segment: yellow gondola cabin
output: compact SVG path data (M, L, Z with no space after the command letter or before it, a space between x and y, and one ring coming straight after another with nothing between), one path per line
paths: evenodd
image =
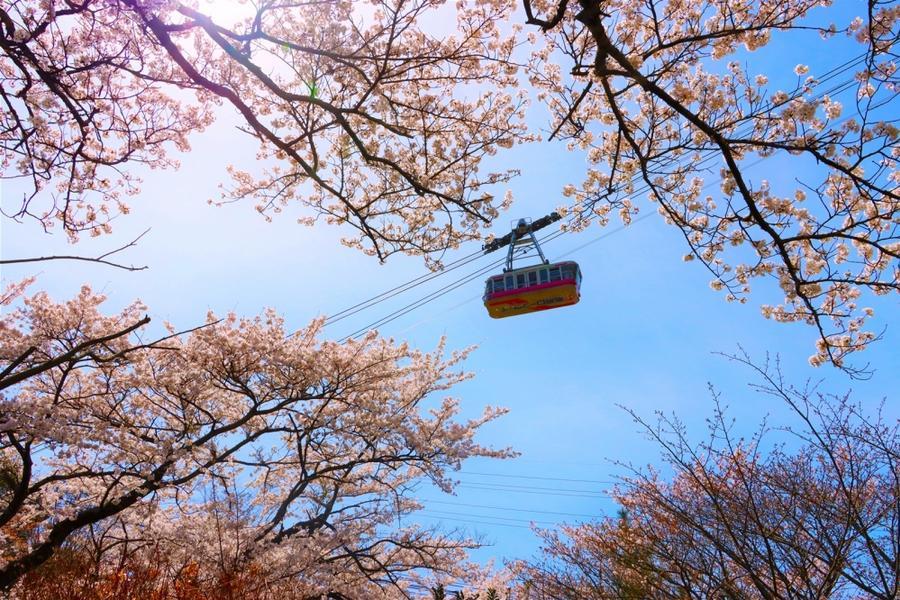
M542 264L511 270L488 279L483 300L490 316L494 318L501 318L577 304L580 299L581 272L577 263L568 261L550 264Z

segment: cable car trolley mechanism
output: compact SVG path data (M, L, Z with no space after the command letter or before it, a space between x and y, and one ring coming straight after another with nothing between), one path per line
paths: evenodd
M560 215L554 212L533 222L521 218L508 234L483 246L486 254L508 245L506 264L502 274L492 276L487 279L483 301L491 318L502 318L577 304L580 298L581 273L578 264L572 261L550 263L545 257L534 232L560 219ZM534 248L541 259L541 263L525 267L514 268L514 256L517 250Z

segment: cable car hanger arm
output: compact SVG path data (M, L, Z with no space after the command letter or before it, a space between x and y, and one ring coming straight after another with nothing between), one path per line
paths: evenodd
M502 237L496 238L490 242L483 245L484 255L511 244L514 239L520 239L523 235L515 235L519 228L518 226ZM525 227L531 232L537 231L561 219L561 215L554 211L547 215L538 219Z

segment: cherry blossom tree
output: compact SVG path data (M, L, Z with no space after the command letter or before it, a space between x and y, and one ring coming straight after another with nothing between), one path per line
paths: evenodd
M544 532L544 560L523 567L523 577L528 583L528 598L578 599L603 598L880 598L897 598L900 586L900 424L853 401L849 395L829 395L812 387L796 388L787 384L775 364L757 368L762 381L757 390L788 404L800 425L785 429L793 438L774 445L766 440L765 429L750 439L737 439L721 408L710 422L710 435L706 443L692 444L681 422L664 416L655 424L636 417L659 447L674 473L670 480L658 471L635 471L614 492L622 514L595 522Z
M507 179L514 171L480 173L482 158L523 138L521 100L501 91L515 83L515 68L510 61L514 38L501 35L499 23L509 5L500 1L447 4L444 0L384 1L364 4L347 1L288 3L270 1L223 4L207 14L196 3L147 0L45 0L13 0L0 8L0 149L4 177L27 177L31 188L12 215L36 217L48 228L58 223L72 238L85 231L95 236L110 230L111 216L129 211L124 197L138 193L135 165L163 168L177 165L171 149L188 150L189 135L211 125L222 103L238 112L245 131L259 142L264 173L251 172L246 166L232 167L233 182L223 199L255 198L257 211L269 215L296 201L313 209L303 222L349 223L359 232L345 241L381 258L398 251L434 253L474 237L508 200L495 202L488 188Z
M27 177L32 184L13 215L34 215L48 228L57 222L71 235L109 231L111 216L128 210L124 197L139 191L133 165L175 166L172 148L187 150L190 134L209 126L228 105L259 144L260 171L237 164L221 201L251 198L267 218L298 202L310 210L300 221L350 224L357 232L344 241L382 259L394 252L421 253L434 265L442 252L476 236L511 200L491 197L491 185L505 182L516 170L481 173L483 158L528 137L523 127L524 98L507 93L524 69L535 97L552 111L552 134L586 152L589 164L584 181L563 188L575 203L569 227L578 229L617 210L628 223L639 207L636 197L646 195L667 222L681 230L689 250L684 259L702 262L729 300L745 301L753 280L770 279L782 289L762 310L767 318L810 323L819 332L814 365L828 361L858 376L866 371L844 360L879 337L864 326L871 311L860 298L865 291L883 295L898 290L896 72L897 8L892 2L869 0L863 15L847 25L822 24L831 0L543 1L502 2L460 2L452 6L437 0L236 4L212 13L188 2L15 0L0 11L0 71L3 106L0 139L4 177ZM795 84L774 90L766 73L755 73L745 61L775 36L792 36L808 45L820 34L823 53L839 35L859 41L860 60L836 70L858 88L851 103L827 91L836 73L813 73L797 64ZM809 174L801 180L752 176L751 165L776 153ZM527 24L529 61L515 57L518 26Z
M447 473L468 456L508 456L472 441L477 427L501 414L493 408L474 421L456 422L457 401L447 399L426 413L419 405L466 376L454 370L466 354L420 353L374 336L339 344L318 341L320 322L288 337L273 313L249 322L230 318L145 343L147 321L139 304L111 317L100 313L102 299L87 290L63 305L40 293L0 320L0 474L0 535L3 539L0 586L8 588L61 552L92 550L88 563L105 570L138 552L145 566L150 548L164 552L172 564L207 574L255 568L301 597L382 597L390 589L403 594L405 574L422 569L458 578L463 550L473 543L435 531L398 525L400 518L418 508L408 493L422 477L450 490ZM237 112L247 133L258 141L260 173L236 166L222 201L253 197L266 217L299 200L311 209L303 222L349 223L360 233L344 241L383 259L393 252L437 253L475 236L510 200L494 201L489 186L506 181L515 171L481 173L482 159L523 139L522 100L501 92L514 83L513 40L500 34L504 3L384 2L242 3L208 14L191 2L12 1L0 8L0 148L3 178L26 179L26 192L16 206L4 197L6 216L37 219L47 230L59 226L71 239L110 232L113 218L129 211L126 198L140 191L136 167L175 168L173 150L188 151L190 136L211 125L227 106ZM107 259L131 244L97 257L55 256L3 260L3 264L44 260L90 260L135 269ZM4 306L20 298L29 278L3 292Z
M637 197L647 196L667 223L680 229L690 250L684 260L698 260L712 273L712 288L726 292L728 300L745 301L753 278L771 278L779 284L785 300L763 306L763 315L781 321L810 323L820 334L813 364L829 361L857 375L865 369L848 366L844 357L874 341L878 334L862 329L871 311L859 302L863 291L886 294L900 290L900 240L898 234L900 136L896 125L898 8L895 2L872 0L858 5L863 15L846 25L823 24L831 0L689 0L522 1L534 48L527 70L530 82L552 114L551 137L568 140L571 148L587 152L588 168L584 181L564 190L576 202L571 226L577 229L596 219L603 225L616 210L627 225L638 210ZM839 35L859 41L860 58L829 73L811 73L805 65L784 64L780 72L754 72L752 54L776 36L801 45L819 44L826 55ZM789 165L784 177L770 172L761 178L748 170L754 163L778 152ZM845 107L829 89L846 80L857 93ZM783 75L789 69L796 70L795 84L782 90L769 84L769 75Z
M101 314L102 298L85 287L75 299L59 305L40 292L0 320L0 368L3 372L0 402L0 454L3 475L0 487L0 583L5 589L44 563L71 539L104 539L97 547L113 551L151 546L199 565L216 563L232 569L257 563L275 580L290 581L310 597L353 590L353 598L382 597L384 587L403 590L403 575L420 568L453 575L471 541L398 523L401 517L419 508L410 491L424 477L447 491L453 488L448 474L469 456L506 457L511 453L480 446L473 438L478 428L504 411L488 408L479 419L457 422L458 401L431 399L468 376L457 369L467 353L421 352L374 336L341 343L319 341L320 321L290 336L274 312L249 321L230 316L189 332L145 343L143 307L138 303L111 317Z

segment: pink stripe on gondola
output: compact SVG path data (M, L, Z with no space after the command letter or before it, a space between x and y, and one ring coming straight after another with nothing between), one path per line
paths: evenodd
M534 285L516 289L493 292L484 296L484 300L487 301L507 296L518 295L529 292L556 287L567 285L573 285L577 282L574 278L570 278L541 284Z

